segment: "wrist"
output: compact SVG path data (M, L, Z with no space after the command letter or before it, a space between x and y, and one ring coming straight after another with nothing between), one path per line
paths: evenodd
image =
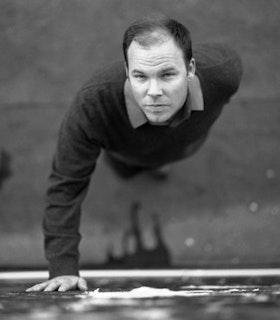
M49 278L51 279L58 276L67 275L72 275L79 276L79 271L78 262L75 258L69 257L61 257L49 260Z

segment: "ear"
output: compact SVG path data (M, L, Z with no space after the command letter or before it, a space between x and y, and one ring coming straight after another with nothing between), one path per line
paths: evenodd
M128 67L126 62L124 62L125 71L126 73L126 77L129 78L129 76Z
M188 71L187 74L188 80L190 80L194 77L196 68L196 63L194 58L192 58L189 63L187 71Z

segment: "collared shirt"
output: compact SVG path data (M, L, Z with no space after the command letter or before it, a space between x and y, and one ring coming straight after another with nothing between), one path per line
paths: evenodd
M190 117L192 111L204 111L204 105L202 92L199 79L195 74L194 76L188 84L188 94L186 102L182 107L176 114L168 126L174 127L178 126L182 122ZM125 85L126 105L127 111L132 127L135 129L148 122L148 120L144 113L141 109L135 102L135 101L128 97L130 95L126 93L128 90L127 81Z

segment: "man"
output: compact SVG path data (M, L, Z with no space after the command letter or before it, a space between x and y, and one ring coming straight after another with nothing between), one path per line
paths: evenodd
M49 262L50 280L34 286L28 291L55 290L64 291L74 289L87 290L86 280L79 277L78 255L80 208L85 195L100 152L104 150L110 163L122 177L128 177L145 170L160 170L165 165L190 156L203 144L211 127L221 112L224 105L237 90L241 79L242 67L240 59L234 51L226 46L217 44L206 44L195 47L193 56L190 34L182 24L165 17L143 19L134 23L125 31L123 45L125 65L121 62L114 63L104 69L96 71L93 77L79 92L72 106L66 115L61 126L57 148L54 158L47 197L48 204L45 212L44 225L46 256Z

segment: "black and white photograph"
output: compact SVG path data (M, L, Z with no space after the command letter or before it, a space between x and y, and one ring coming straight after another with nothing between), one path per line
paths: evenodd
M280 309L280 46L280 2L276 0L138 0L0 0L0 290L0 318L7 320L51 319L58 320L118 319L173 320L185 319L216 320L279 319Z

